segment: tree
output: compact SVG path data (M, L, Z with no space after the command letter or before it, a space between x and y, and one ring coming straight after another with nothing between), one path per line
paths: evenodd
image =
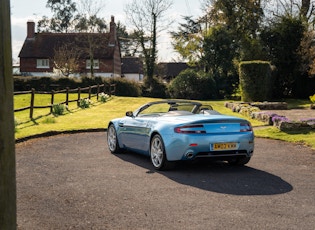
M0 16L1 20L0 27L0 106L0 181L0 229L17 229L16 220L16 179L15 150L14 127L13 98L13 89L12 66L11 38L10 17L10 0L0 1Z
M133 31L129 32L127 31L126 26L119 22L118 21L116 29L117 35L120 45L121 52L122 56L141 56L141 45L139 40L138 39L139 35L138 37L137 31Z
M53 13L53 16L50 20L49 18L45 16L40 20L38 22L38 31L41 32L45 31L46 32L68 32L71 27L71 23L74 18L74 14L77 10L77 8L76 3L75 3L70 0L48 0L46 6L48 8L50 8Z
M131 3L126 5L125 10L128 19L131 24L134 28L134 34L139 42L141 46L144 59L146 73L148 86L150 89L151 85L151 82L153 79L157 55L157 41L158 33L167 28L162 25L164 17L165 12L171 7L172 3L170 0L133 0Z
M93 33L101 33L105 32L107 28L105 20L106 19L100 18L97 16L100 11L103 7L100 2L95 2L88 0L80 0L80 7L81 11L76 16L76 20L75 27L76 31L85 33L85 36L80 36L79 40L80 39L85 38L80 41L82 45L82 52L87 53L90 61L90 72L92 78L94 75L94 54L100 47L101 42L104 37L97 36Z
M104 7L104 6L100 1L94 0L80 0L78 6L78 12L75 17L75 31L80 32L95 33L99 33L106 32L107 27L105 18L100 18L98 15L100 12Z
M77 73L79 69L79 65L78 61L81 54L80 49L77 48L74 44L69 42L62 45L57 48L54 49L54 56L53 61L55 69L59 70L63 75L67 77L71 74Z
M38 32L57 32L61 33L76 32L105 32L107 28L106 21L102 18L98 17L98 15L103 6L101 3L97 4L96 0L92 1L86 0L80 0L78 4L69 0L48 0L46 6L48 8L53 12L53 17L49 18L45 16L40 20L38 22Z
M277 19L273 24L266 28L262 31L261 38L265 46L272 64L276 66L277 70L277 75L275 92L277 97L284 97L293 96L296 94L293 90L296 83L301 75L300 68L300 58L298 54L298 50L305 30L305 25L301 19L288 16L283 16Z
M270 7L268 3L267 5L267 9L271 14L274 17L278 18L283 16L290 17L294 17L304 21L307 22L313 26L314 26L315 20L315 2L312 0L275 0L271 2L270 3Z
M232 1L218 0L206 0L206 4L203 5L210 8L205 10L211 15L207 18L210 20L209 24L223 24L227 26L229 30L233 31L236 37L240 38L245 35L248 35L252 37L256 37L260 27L260 23L262 19L263 15L263 10L261 7L261 0L236 0Z
M185 20L185 23L180 23L177 31L171 31L170 33L173 40L172 44L175 50L181 55L184 60L188 60L189 64L193 66L195 65L199 65L199 61L203 58L203 37L201 25L198 21L193 20L192 17L186 16L182 18Z
M204 0L203 4L205 15L199 19L200 21L208 25L215 26L219 25L226 26L230 34L233 38L235 45L237 45L237 54L239 60L249 60L257 58L257 51L260 53L258 45L259 45L259 41L258 36L260 31L261 25L264 15L263 9L261 5L261 0L237 0L233 1L217 0ZM256 52L251 52L254 50Z
M307 73L309 77L314 77L315 75L315 43L314 39L315 35L315 31L305 31L299 48L298 53L300 55L301 59L301 64L300 69L303 73Z
M90 61L90 72L92 77L94 74L94 53L100 48L100 36L95 36L95 33L103 33L107 31L106 19L98 17L98 14L103 7L101 2L86 0L80 0L78 5L70 0L48 0L46 5L54 14L52 18L50 19L44 16L43 19L38 22L38 30L48 32L64 32L62 33L74 32L85 33L85 36L80 36L80 41L73 41L77 44L80 43L82 51L81 53L87 53ZM70 49L70 43L60 45L65 49L63 50L55 46L55 52L57 60L54 61L55 67L61 71L66 77L78 68L74 67L77 65L76 60L78 57L78 49Z
M233 94L233 85L237 84L237 80L236 69L233 62L234 58L235 58L236 46L234 42L234 39L230 32L226 26L217 26L212 28L208 30L207 34L205 35L203 47L204 55L201 61L202 64L206 69L214 78L217 84L218 94L223 97Z

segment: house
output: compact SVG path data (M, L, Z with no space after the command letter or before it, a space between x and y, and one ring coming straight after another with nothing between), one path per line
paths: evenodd
M164 80L168 82L175 78L175 77L179 75L180 72L190 67L186 64L188 63L178 62L162 62L158 64L156 72L157 72L156 74Z
M20 62L20 71L22 75L35 76L54 76L57 70L61 70L60 65L63 65L62 68L70 69L71 62L75 68L75 73L88 75L93 72L94 76L111 77L121 77L121 57L119 44L116 33L116 24L112 15L110 25L110 31L106 33L35 33L35 24L32 20L27 22L27 35L22 48L19 54ZM76 60L74 66L72 60Z
M143 68L143 64L140 58L136 57L131 57L127 56L122 58L122 77L124 77L129 80L138 81L142 81L144 76Z

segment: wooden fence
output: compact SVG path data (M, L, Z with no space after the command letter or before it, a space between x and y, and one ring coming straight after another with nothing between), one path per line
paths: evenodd
M77 102L78 106L79 104L81 99L90 99L93 97L97 97L97 101L99 97L99 94L104 93L108 94L110 96L115 95L116 85L114 84L108 84L104 84L91 86L83 88L69 89L69 87L63 90L55 91L53 90L50 92L35 91L35 89L31 89L30 91L24 91L14 92L14 95L31 94L30 106L14 109L14 112L24 111L29 109L30 111L30 116L29 114L30 119L33 119L33 115L34 109L37 109L50 108L50 112L52 113L54 102L54 98L55 94L61 93L65 93L66 97L65 101L59 102L57 103L60 104L65 104L67 107L70 102ZM50 94L51 98L50 105L44 106L40 106L34 105L35 98L35 94ZM77 99L73 100L69 100L69 93L77 93ZM81 93L86 93L84 92L88 92L88 97L82 98L81 97ZM96 89L96 93L92 93L93 89Z

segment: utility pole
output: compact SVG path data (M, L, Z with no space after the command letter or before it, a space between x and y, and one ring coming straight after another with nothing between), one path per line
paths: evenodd
M16 180L15 157L15 148L14 125L13 98L13 88L12 65L11 35L10 18L10 0L1 0L0 3L0 229L10 229L14 230L17 228L16 213Z

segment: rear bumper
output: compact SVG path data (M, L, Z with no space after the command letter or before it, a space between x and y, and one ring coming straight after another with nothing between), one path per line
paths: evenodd
M192 160L198 158L214 158L218 159L229 158L233 158L241 156L252 157L254 150L254 136L252 132L247 132L249 133L244 133L232 135L198 135L192 136L178 135L168 138L164 140L166 153L168 161L188 160ZM237 149L231 150L217 151L213 151L212 147L214 143L225 143L230 142L237 143Z
M186 154L185 158L188 159L205 158L209 158L226 159L233 158L241 156L250 157L253 155L253 151L241 150L235 150L231 151L212 151L204 153L205 152L198 153L191 157L191 155L187 156Z

